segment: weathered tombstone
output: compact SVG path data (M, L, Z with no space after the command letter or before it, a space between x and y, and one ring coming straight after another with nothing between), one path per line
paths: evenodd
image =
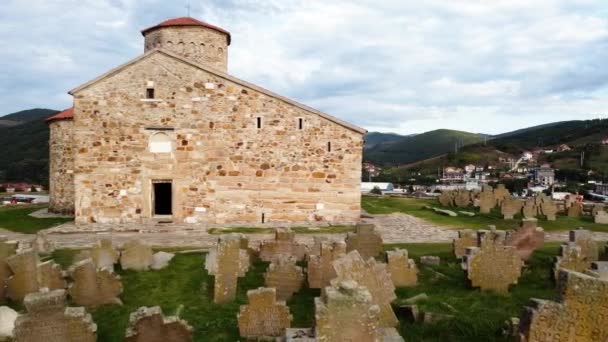
M1 239L0 242L0 301L6 297L6 285L9 278L11 274L11 269L6 261L10 256L15 255L17 249L18 243L15 241L8 241L5 239Z
M446 207L450 207L454 205L454 193L451 191L443 191L438 198L438 200L442 206Z
M516 214L520 213L523 206L523 202L516 199L506 198L502 201L501 210L501 212L503 216L504 219L513 219Z
M569 208L568 206L567 213L568 217L572 217L576 218L581 216L582 212L582 203L580 203L574 202Z
M215 276L214 283L214 302L219 304L230 302L235 299L238 277L244 277L250 265L249 254L247 250L241 249L243 236L240 234L231 234L221 236L216 247L206 256L205 267L210 274Z
M369 258L378 256L382 251L382 243L383 243L381 235L375 231L375 226L372 224L360 224L356 226L356 233L348 233L346 239L347 253L353 250L357 250L359 253L365 260Z
M556 259L553 270L555 279L557 278L561 269L579 272L583 272L591 266L591 262L587 261L581 251L581 247L576 245L573 241L560 246L560 255L554 259Z
M493 233L486 231L478 231L480 247L471 247L467 248L467 254L463 261L463 266L473 287L478 287L484 290L492 290L501 293L507 293L511 284L516 284L521 274L523 263L515 248L511 246L505 246L503 240L505 235L499 234L493 234L493 238L487 238Z
M464 190L460 190L456 192L454 199L454 201L455 205L460 208L464 208L469 207L472 203L471 197L471 193L468 191Z
M603 211L599 211L594 217L594 222L598 224L608 224L608 212Z
M480 213L490 213L490 212L496 205L496 199L491 187L484 187L482 192L480 193L479 197L479 201Z
M523 260L528 260L534 251L542 247L544 243L545 234L543 228L537 226L538 219L533 218L525 218L522 222L519 228L508 232L506 236L506 245L515 247L517 252L522 259Z
M333 267L332 262L346 254L346 245L343 241L338 242L320 241L318 249L313 247L314 254L318 252L318 254L308 256L307 275L309 288L319 289L328 286L331 280L337 276Z
M306 245L295 243L295 233L288 228L277 228L275 231L275 239L270 241L263 241L260 245L260 259L268 262L272 261L274 257L281 255L295 257L297 261L303 261L306 254Z
M8 258L6 260L13 274L7 281L7 296L15 301L21 301L27 294L37 292L40 288L55 289L64 289L67 285L63 277L63 273L59 265L50 260L43 263L39 263L38 255L35 250L29 249Z
M45 288L50 290L63 289L67 288L67 282L65 281L61 267L52 260L50 260L42 263L38 263L37 268L37 274L38 288L40 289Z
M508 190L509 189L506 189L504 184L498 184L496 188L494 190L494 194L496 201L496 205L501 206L503 201L508 198L510 198L510 194Z
M469 229L465 229L458 231L458 238L453 240L453 251L456 258L461 259L466 253L466 247L473 247L477 246L477 237L475 231Z
M38 232L36 235L36 239L34 240L33 245L34 250L41 254L48 254L52 253L55 249L55 246L53 242L49 240L47 234L44 232Z
M408 259L408 251L404 249L397 249L395 250L387 251L387 269L395 287L413 286L417 284L418 276L418 269L413 259Z
M151 248L140 240L131 240L123 245L123 250L120 257L120 262L123 270L148 271L153 262L153 252Z
M589 262L591 262L599 260L599 248L597 243L593 239L592 232L580 228L575 230L571 230L569 233L569 240L574 243L581 248L581 252L583 257Z
M65 290L56 290L48 292L38 292L29 294L24 298L24 303L27 310L27 314L21 315L16 319L14 332L16 341L23 342L58 341L65 342L92 342L96 341L96 334L97 326L93 323L90 313L89 315L83 307L66 307L65 302Z
M237 317L240 335L245 338L250 339L270 338L283 336L285 329L290 328L293 318L285 302L276 300L276 290L273 288L257 288L259 289L247 291L249 304L241 306Z
M114 264L118 263L120 254L117 250L113 248L111 239L101 239L90 251L90 256L94 264L98 268L105 268L113 270Z
M160 307L156 306L154 307L141 307L130 314L129 323L125 336L125 342L188 342L193 341L193 328L184 320L179 319L179 317L173 316L165 317Z
M586 271L586 273L600 279L604 280L608 280L608 261L595 261L597 262L592 262L591 265L590 269Z
M90 307L94 307L106 304L123 304L119 298L123 290L122 282L119 275L115 274L110 269L97 269L91 259L87 259L70 266L69 273L73 281L68 290L69 295L76 304Z
M153 262L151 266L151 269L155 270L159 270L167 267L175 255L175 254L162 251L159 251L153 255Z
M593 206L591 214L593 218L594 217L599 213L602 212L605 212L605 208L603 204L598 203Z
M529 198L529 199L525 201L522 211L524 218L534 218L537 216L538 210L534 198Z
M561 271L557 280L557 302L537 299L532 299L524 311L519 325L520 341L535 342L550 341L559 342L582 341L608 341L608 315L606 315L606 304L608 300L608 281L599 279L576 272L566 271Z
M343 257L332 262L338 278L331 281L338 283L341 281L352 280L367 288L372 295L372 301L380 307L380 324L384 327L393 327L397 325L398 321L391 307L391 302L396 299L395 289L385 264L377 263L375 259L369 258L367 262L362 259L357 250L350 252Z
M334 286L326 287L321 297L315 298L315 321L316 336L319 341L381 341L380 307L373 301L371 292L365 287L359 285L355 280L335 282Z
M296 261L294 257L279 256L270 264L264 276L265 282L265 286L269 288L275 288L276 292L277 300L284 301L291 299L292 295L300 290L304 281L304 274L302 268L296 265Z
M547 220L550 221L555 221L556 219L556 215L558 211L557 205L555 203L551 198L548 197L542 201L541 206L541 213L546 216Z

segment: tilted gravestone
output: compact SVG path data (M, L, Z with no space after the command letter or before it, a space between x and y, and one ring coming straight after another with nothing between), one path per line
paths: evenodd
M608 224L608 212L603 211L599 211L594 217L594 223L601 224Z
M503 201L506 199L511 197L510 193L509 192L506 188L504 184L498 184L496 188L494 190L494 194L496 201L497 206L501 206Z
M131 240L124 244L122 252L120 258L120 262L123 270L147 271L153 263L153 252L151 248L146 244L139 240Z
M456 258L461 259L466 253L466 247L477 247L477 236L475 231L468 229L462 230L458 231L458 238L453 240L453 251Z
M302 268L296 265L296 261L294 257L280 256L275 258L268 268L264 276L266 287L276 289L277 300L286 301L291 300L292 295L300 290L304 281L304 274Z
M276 290L273 288L257 288L259 289L247 291L248 301L248 305L242 305L237 317L240 335L245 338L250 339L266 339L283 336L286 329L291 327L291 323L293 319L288 306L282 301L276 301Z
M506 236L506 245L515 247L522 260L528 260L534 251L542 247L544 243L545 234L543 228L537 226L538 219L533 218L528 218L523 220L519 228L508 232Z
M383 243L381 235L375 230L375 226L372 224L360 224L356 226L356 233L348 233L346 239L347 252L357 250L363 259L366 260L371 257L377 257L382 251L382 245Z
M233 301L236 295L238 277L244 277L250 266L249 254L247 250L241 248L244 237L242 234L230 234L221 236L215 249L211 250L207 256L205 262L205 268L210 274L215 276L214 283L214 303L225 303Z
M534 218L537 216L538 210L535 199L534 198L530 198L525 201L523 206L522 211L524 218Z
M380 307L380 324L384 327L393 327L397 325L398 321L392 309L391 304L396 298L394 286L385 264L377 263L375 259L370 258L366 261L363 260L357 250L350 252L343 257L332 262L337 275L336 279L332 280L332 283L348 280L352 280L367 288L372 296L372 301Z
M346 254L346 244L342 241L337 242L321 241L319 244L318 248L313 248L314 254L308 256L307 275L309 288L319 289L328 286L331 280L337 276L333 267L332 262Z
M117 250L113 248L111 240L107 239L101 239L91 250L91 258L93 262L97 268L104 268L113 269L114 264L118 262L120 254Z
M125 342L189 342L193 341L193 329L186 321L174 316L165 317L160 307L156 306L154 307L141 307L130 314L129 323L125 336Z
M108 269L97 269L91 259L87 259L70 266L69 273L73 281L68 290L69 295L76 304L90 307L94 307L106 304L122 304L119 297L123 290L123 286L119 275Z
M490 213L490 212L496 205L496 199L491 187L484 187L483 191L479 194L479 203L480 213Z
M52 260L42 263L39 262L38 254L32 249L30 249L14 255L6 259L13 275L8 278L7 283L7 296L15 301L22 301L27 294L36 292L40 289L47 288L52 290L57 289L64 289L67 285L63 277L63 273L59 265L55 264Z
M391 277L394 287L416 286L418 277L418 269L414 260L409 258L408 257L408 251L404 249L397 249L395 250L387 251L387 269Z
M455 206L454 205L454 192L450 191L443 191L438 198L438 200L442 206L447 207Z
M10 256L15 255L17 249L18 243L15 241L8 241L5 239L0 239L0 301L6 297L6 285L9 278L12 272L7 262L6 261Z
M567 216L570 217L574 217L576 218L581 216L582 214L583 208L582 203L574 202L573 202L571 206L567 208Z
M469 207L472 203L471 194L469 191L465 190L461 190L457 191L454 198L454 202L456 206L460 208L464 208Z
M593 238L592 232L587 230L581 229L577 229L569 231L569 241L573 242L581 248L581 252L584 258L589 262L591 262L599 260L599 247L597 243Z
M522 316L519 327L520 341L533 342L551 341L556 342L585 341L608 341L608 316L606 312L606 303L608 303L608 281L576 272L561 270L557 280L557 302L538 299L531 299Z
M604 280L608 280L608 261L595 261L597 262L592 262L590 269L588 269L585 273L593 276L600 279Z
M541 213L546 216L547 220L550 221L555 221L558 210L556 203L550 198L546 197L541 204Z
M514 247L504 245L504 235L500 232L478 231L479 247L473 247L467 248L467 252L462 264L473 287L478 287L484 290L492 290L501 293L507 293L511 284L517 284L523 266L523 262Z
M295 240L295 233L288 228L277 228L275 231L275 240L263 241L260 245L260 260L269 262L272 261L274 257L281 255L295 257L298 262L304 260L307 251L305 245L296 243Z
M561 269L579 272L583 272L591 266L591 262L586 259L582 252L581 247L577 245L573 242L569 242L560 246L560 255L555 258L555 262L553 270L554 272L554 276L557 280L557 278Z
M48 292L38 292L29 294L25 297L24 303L28 313L19 316L15 322L14 334L17 341L24 342L56 341L67 342L92 342L96 341L96 336L97 326L93 323L90 313L89 315L83 307L66 307L65 302L65 290L56 290Z
M523 206L523 202L519 200L515 199L507 198L502 202L501 208L501 212L503 216L504 219L513 219L515 215L520 213Z
M599 203L593 206L591 214L593 218L594 217L599 213L602 212L605 212L605 207L603 204L599 204Z

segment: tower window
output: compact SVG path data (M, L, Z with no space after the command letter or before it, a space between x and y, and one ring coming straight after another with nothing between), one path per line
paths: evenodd
M257 128L260 129L262 128L262 119L261 117L257 117L256 120L257 124Z
M149 99L154 99L155 97L155 92L154 88L147 88L146 91L146 98Z
M330 152L331 152L331 147L332 149L331 144L331 142L328 142L327 145L327 151Z
M298 121L298 129L301 130L303 129L303 118L299 118Z

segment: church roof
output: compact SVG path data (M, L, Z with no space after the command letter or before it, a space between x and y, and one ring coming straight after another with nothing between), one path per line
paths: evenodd
M74 107L67 109L55 115L50 117L45 120L48 123L59 120L69 120L73 119L74 115Z
M319 116L337 124L360 134L366 134L367 130L305 105L293 100L270 91L266 89L235 77L220 71L198 63L182 56L162 48L155 48L132 60L122 65L117 67L98 77L68 92L70 95L74 95L78 92L110 76L117 74L127 67L135 64L151 55L159 53L170 57L216 76L248 88L289 104L296 107Z
M227 42L229 46L231 42L231 34L227 31L221 28L207 23L190 17L178 17L180 18L175 18L164 21L154 26L145 29L140 32L145 36L148 33L154 30L165 27L186 26L194 26L205 27L227 35Z

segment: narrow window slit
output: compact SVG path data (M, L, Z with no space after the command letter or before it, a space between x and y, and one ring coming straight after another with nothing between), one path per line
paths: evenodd
M257 117L257 128L260 129L262 128L262 119L261 117Z
M149 99L154 99L155 97L155 92L154 88L147 88L146 91L146 98Z
M301 130L303 129L303 120L304 119L300 118L298 120L298 129Z
M265 222L265 213L262 213L261 218L261 223L264 224Z
M331 152L331 147L332 149L331 144L331 142L328 142L327 145L327 151L330 152Z

